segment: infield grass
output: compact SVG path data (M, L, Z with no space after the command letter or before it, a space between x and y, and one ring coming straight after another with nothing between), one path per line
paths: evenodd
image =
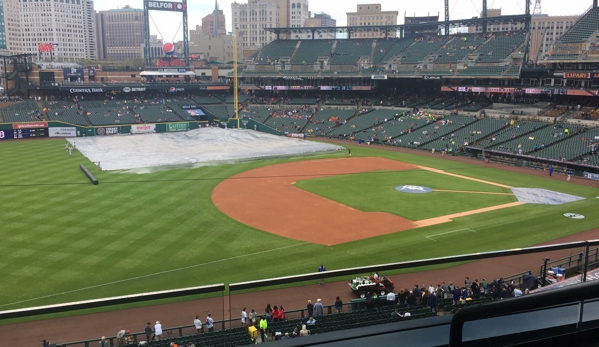
M378 171L304 180L296 182L297 187L365 212L372 212L376 211L392 213L414 221L482 208L518 201L514 195L477 194L481 193L498 193L511 194L511 190L506 188L423 170L417 169L402 171ZM413 185L430 187L436 190L449 190L461 192L447 192L435 191L425 194L411 194L399 191L394 188L402 185Z
M373 148L351 147L353 156L379 156L436 168L459 174L514 186L545 188L585 197L585 200L558 206L525 205L457 219L453 222L329 247L301 242L266 233L236 222L222 213L211 202L211 192L220 181L237 173L258 167L307 158L256 161L239 164L163 171L142 175L100 171L77 151L71 157L65 152L63 139L0 143L0 195L2 203L0 210L0 279L0 310L217 283L229 283L312 272L323 262L332 269L529 246L599 227L599 189L434 158L378 150ZM462 228L477 230L475 236L460 239L444 238L436 242L425 237ZM101 183L93 186L77 166L85 163ZM576 221L562 217L565 212L585 214L587 219ZM343 157L344 152L322 157Z

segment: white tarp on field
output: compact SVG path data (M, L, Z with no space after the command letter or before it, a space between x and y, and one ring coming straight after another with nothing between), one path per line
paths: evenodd
M255 159L301 155L340 150L340 146L272 135L256 131L248 130L211 128L203 128L186 132L133 135L98 136L73 138L67 141L75 144L77 149L96 165L99 161L102 170L122 170L186 165L193 166L209 165ZM155 170L134 170L139 173L150 172Z

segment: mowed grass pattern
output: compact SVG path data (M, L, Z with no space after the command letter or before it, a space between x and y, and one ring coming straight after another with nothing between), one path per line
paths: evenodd
M70 157L64 148L64 140L0 142L0 195L2 199L0 210L0 278L0 310L216 283L228 283L313 272L321 262L331 269L528 246L598 227L599 190L574 184L415 155L395 153L360 147L352 147L352 156L378 156L446 170L455 173L515 186L546 188L586 197L586 200L559 206L526 205L457 219L453 222L330 247L303 243L257 230L232 220L215 208L211 200L211 192L220 181L235 174L258 167L294 160L316 159L315 157L259 161L239 164L163 171L143 175L114 172L101 172L77 151ZM461 228L475 229L477 233L472 237L431 242L426 236ZM78 167L84 163L101 182L98 186L92 185ZM582 213L588 218L574 222L560 215L566 212ZM344 152L321 157L345 157Z
M511 194L511 190L506 188L423 170L393 171L378 171L321 178L300 181L296 182L297 187L366 212L374 212L378 211L392 213L414 221L518 201L515 196L509 195L478 194L470 193L440 192L435 191L425 194L413 194L397 191L395 187L403 185L414 185L430 187L436 190L446 190Z

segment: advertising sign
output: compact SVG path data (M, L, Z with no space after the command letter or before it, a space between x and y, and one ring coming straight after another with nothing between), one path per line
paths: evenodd
M138 125L132 125L131 128L130 132L133 134L151 133L155 133L156 132L156 128L155 124L142 124Z
M148 9L153 10L174 11L183 11L186 9L184 4L180 2L174 2L154 1L148 1L147 3Z
M48 123L46 122L39 122L37 123L15 123L11 126L13 126L13 129L17 129L36 128L43 128L48 127Z
M108 127L104 128L96 128L96 135L112 135L119 134L120 132L120 128L118 127Z
M50 127L49 130L49 137L76 137L77 134L76 127Z
M169 123L165 125L168 132L177 132L188 131L189 129L189 124L187 123Z

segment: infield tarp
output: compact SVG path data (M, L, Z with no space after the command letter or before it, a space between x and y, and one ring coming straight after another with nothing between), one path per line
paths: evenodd
M100 162L101 169L106 171L135 169L139 173L147 173L155 170L142 170L146 168L152 168L176 166L192 166L212 165L222 163L234 163L240 161L267 158L296 156L341 150L341 146L273 135L251 130L208 128L201 128L184 132L163 133L136 135L123 135L84 137L68 140L76 143L77 149L91 161L96 164Z

